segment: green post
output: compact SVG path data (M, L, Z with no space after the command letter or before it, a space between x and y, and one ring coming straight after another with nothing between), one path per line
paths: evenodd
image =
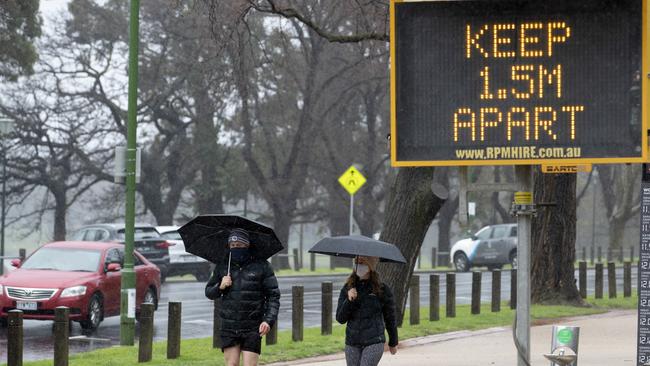
M129 40L129 63L128 74L129 78L128 103L127 144L126 179L126 204L125 227L125 252L124 265L121 273L122 277L121 285L120 345L134 345L135 322L134 317L128 317L128 306L135 307L135 304L128 304L128 294L130 289L135 289L135 275L133 266L134 234L135 206L136 142L137 122L137 103L138 69L139 15L139 0L131 0Z

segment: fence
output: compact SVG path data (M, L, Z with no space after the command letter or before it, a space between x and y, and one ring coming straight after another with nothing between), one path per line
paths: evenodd
M54 340L54 366L67 366L69 357L69 309L64 306L55 309ZM19 310L10 310L8 320L8 366L22 366L23 350L23 313ZM153 304L143 304L141 310L140 323L140 333L138 349L138 362L150 362L152 357L154 310ZM177 359L181 353L181 302L170 302L168 316L167 359ZM291 330L293 342L302 342L304 332L304 286L292 286L292 325ZM332 333L333 287L332 282L323 282L321 288L321 314L321 334L327 335ZM430 274L429 279L429 322L440 321L440 274ZM420 324L420 276L414 275L409 285L410 325ZM446 286L446 318L456 317L456 273L450 272L445 274ZM476 316L480 316L482 272L473 272L472 277L470 313ZM502 270L491 271L491 312L501 312L501 286ZM219 314L220 300L214 301L213 348L221 347L219 334L220 322ZM607 266L608 293L610 298L616 298L616 267L611 261ZM595 298L603 298L603 282L604 267L602 263L597 263L595 269ZM625 262L623 270L623 297L631 297L631 262ZM587 263L583 260L579 265L579 290L582 297L586 297L587 273ZM515 307L516 291L516 270L511 270L511 308ZM266 336L266 345L273 345L277 343L277 322Z

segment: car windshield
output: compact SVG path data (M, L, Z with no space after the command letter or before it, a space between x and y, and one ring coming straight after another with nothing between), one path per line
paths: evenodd
M484 228L478 231L475 235L479 240L486 240L490 238L491 229L493 228L489 227L484 227Z
M37 269L63 271L72 271L95 272L98 268L101 255L101 251L97 250L72 249L62 248L54 248L46 247L37 251L33 254L21 265L21 269Z
M150 227L152 228L135 228L134 235L134 240L138 240L152 238L158 238L159 236L158 232L154 229L156 228ZM125 231L126 230L122 229L117 231L117 236L119 240L125 240Z
M182 238L178 232L179 231L168 231L170 232L165 232L161 234L162 237L166 239L173 240L182 240Z

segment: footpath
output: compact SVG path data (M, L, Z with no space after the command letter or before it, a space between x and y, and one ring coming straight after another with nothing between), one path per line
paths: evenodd
M476 331L462 331L418 338L403 341L396 355L385 352L379 365L386 366L427 366L431 365L450 366L510 366L517 365L516 352L512 338L512 329L507 326ZM554 324L580 326L579 353L578 364L590 366L617 366L636 365L637 311L613 311L609 313L585 317L579 317L561 320ZM547 366L551 363L542 355L550 352L552 324L531 327L531 366ZM346 366L343 353L338 354L280 363L274 363L273 366L297 365L310 366Z

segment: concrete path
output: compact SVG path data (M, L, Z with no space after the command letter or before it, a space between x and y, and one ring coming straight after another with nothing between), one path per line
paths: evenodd
M517 365L515 349L510 328L493 328L485 330L472 332L467 331L450 333L404 341L396 356L385 352L380 364L384 366L427 366L431 365L450 366L482 366L487 365L510 366ZM634 361L636 353L637 311L614 311L606 314L569 319L561 322L562 325L580 326L579 365L592 366L616 366L637 365ZM538 366L551 364L541 354L550 352L551 330L552 324L532 327L531 365ZM346 366L343 354L329 356L286 363L278 363L273 365Z

